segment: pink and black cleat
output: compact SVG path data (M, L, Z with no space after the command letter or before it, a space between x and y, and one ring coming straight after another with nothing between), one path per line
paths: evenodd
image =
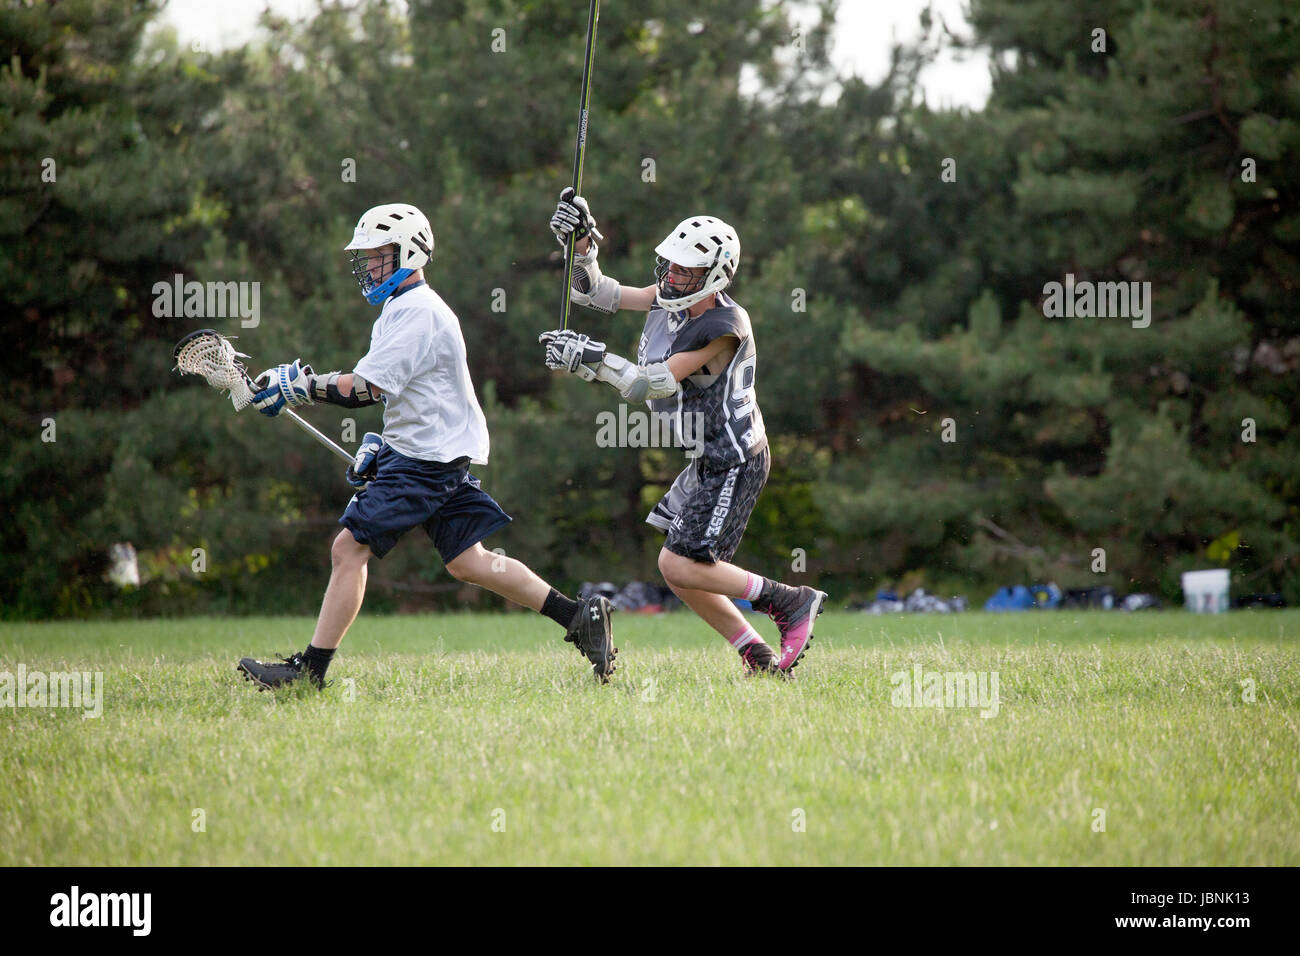
M789 672L799 663L813 637L813 625L828 595L811 587L789 588L783 597L773 599L768 613L776 623L781 635L781 654L777 662L777 668L783 672Z
M744 677L751 677L757 674L771 674L784 676L777 666L777 656L770 646L761 640L756 640L747 645L739 651L744 665Z

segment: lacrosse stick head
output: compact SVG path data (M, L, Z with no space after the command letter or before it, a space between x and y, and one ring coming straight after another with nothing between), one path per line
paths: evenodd
M202 329L188 334L175 346L174 355L176 366L182 374L201 375L211 387L228 393L237 412L251 403L253 397L246 368L238 359L246 356L236 351L228 339L212 329Z

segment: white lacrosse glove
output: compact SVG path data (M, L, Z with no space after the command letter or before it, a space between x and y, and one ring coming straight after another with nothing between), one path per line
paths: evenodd
M538 342L546 346L545 360L547 367L553 370L564 370L577 375L585 381L596 380L598 369L604 360L606 349L604 343L593 341L587 335L571 330L553 330L541 334Z
M377 455L383 446L382 436L373 432L366 432L355 456L353 464L347 468L346 479L352 486L360 488L375 478L377 469L376 462Z
M550 222L550 227L557 240L563 246L567 246L571 234L575 242L589 235L598 240L603 240L603 236L596 227L596 223L584 198L576 196L573 187L565 187L562 191L554 214Z
M315 404L312 397L313 371L309 365L302 365L299 358L292 363L280 365L261 373L254 381L255 393L253 397L253 403L261 413L270 417L278 416L285 406L297 407Z

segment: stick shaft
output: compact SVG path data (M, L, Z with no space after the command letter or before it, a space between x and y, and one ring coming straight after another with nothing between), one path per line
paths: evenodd
M281 413L289 416L292 421L306 432L312 436L321 444L332 451L339 457L351 464L354 460L353 456L301 417L290 408L285 407ZM255 384L247 373L243 373L244 380L250 391L255 390Z
M599 0L590 0L585 55L580 98L580 112L573 168L572 185L575 195L580 193L588 130L590 94L590 79L594 63L595 41L599 12ZM561 328L567 329L570 307L569 291L572 279L576 240L571 232L566 248L564 282L562 290Z
M288 415L292 421L313 437L324 446L330 449L339 457L350 464L354 461L354 457L341 447L302 418L290 408L284 408L281 413Z

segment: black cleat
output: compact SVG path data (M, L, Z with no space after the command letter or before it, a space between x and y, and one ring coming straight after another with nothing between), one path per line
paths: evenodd
M288 658L278 655L279 661L263 662L249 657L241 658L236 669L242 673L245 679L258 685L258 690L273 689L285 686L305 677L310 679L319 688L323 685L311 676L301 653L294 653Z
M777 664L777 657L771 646L760 640L755 640L741 649L739 653L744 664L744 676L749 677L763 673L779 676L785 676Z
M602 595L583 601L565 636L566 641L574 643L582 654L592 662L594 676L602 683L606 683L615 670L615 658L617 650L612 643L612 627L610 617L613 609L608 599Z

